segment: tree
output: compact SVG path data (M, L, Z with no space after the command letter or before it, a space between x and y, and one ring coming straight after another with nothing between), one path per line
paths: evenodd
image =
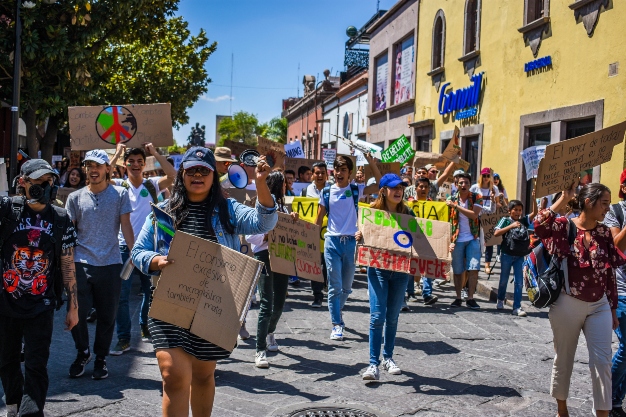
M204 31L192 37L183 18L172 18L179 0L97 0L62 0L52 4L34 0L22 6L22 83L20 108L27 128L27 141L30 155L41 149L44 158L50 161L58 130L67 126L67 106L161 102L172 102L172 117L174 125L187 123L186 109L205 93L209 80L203 66L216 47L215 42L209 46ZM5 16L4 24L0 23L0 80L3 86L0 90L0 100L12 102L12 52L15 42L13 17L15 0L0 0L0 17ZM43 136L37 132L37 126L47 121L47 127Z
M268 123L268 127L265 136L270 139L285 144L287 139L288 123L286 118L275 117Z
M256 146L256 136L261 134L259 127L259 121L255 115L244 111L239 111L234 114L232 118L226 118L221 121L218 129L218 133L221 137L218 146L222 146L225 140L231 140L236 142L243 141L246 145Z

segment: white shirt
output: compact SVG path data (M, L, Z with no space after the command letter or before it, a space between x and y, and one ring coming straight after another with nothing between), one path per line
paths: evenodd
M256 234L254 235L245 235L245 239L250 245L253 253L257 253L264 250L268 250L268 242L265 238L266 234ZM289 213L286 207L283 208L285 209L280 212Z
M465 242L470 241L475 239L471 232L470 225L470 219L466 216L459 210L459 234L456 242ZM466 200L463 202L459 199L458 203L460 207L467 209L468 205L468 200ZM483 207L477 204L474 204L474 207L478 207L482 208ZM468 196L468 199L472 198Z
M315 198L319 198L321 194L321 190L318 190L316 185L315 183L311 183L306 189L306 197ZM329 185L327 182L324 186Z
M329 202L330 206L328 219L327 230L325 236L354 236L358 230L357 225L357 215L350 185L340 189L337 185L331 185L330 190ZM359 192L359 199L364 197L364 192L365 184L357 184ZM324 197L320 194L319 204L325 207Z
M487 188L480 188L479 184L475 184L470 187L470 192L479 193L483 196L483 208L482 213L495 213L495 205L492 204L491 197L491 193L492 191L495 197L499 197L500 193L497 187L493 186L491 191Z
M160 177L152 177L145 180L143 180L139 187L135 188L131 181L129 180L114 179L115 185L121 186L125 180L128 184L128 193L131 205L132 211L130 214L130 219L135 239L136 240L144 224L146 219L151 212L151 207L150 203L154 202L148 190L143 183L145 181L149 181L153 184L158 196L160 192L158 181L162 178ZM119 245L127 245L120 228L118 236Z

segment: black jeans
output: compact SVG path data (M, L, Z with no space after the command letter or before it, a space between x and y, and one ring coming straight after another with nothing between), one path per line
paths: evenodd
M49 382L47 367L53 330L53 322L54 310L49 310L33 318L27 319L22 319L7 317L0 317L0 376L5 394L5 401L7 405L18 405L21 416L43 417L43 413ZM23 376L20 361L22 341L24 341L25 365L25 374Z
M323 291L324 288L327 284L327 272L326 263L324 258L324 254L322 252L321 257L321 261L322 271L324 279L324 282L311 281L311 287L314 296L314 300L323 300L324 296Z
M88 325L86 319L92 306L96 308L97 314L96 332L93 351L98 357L104 357L108 355L114 331L122 282L120 275L123 264L118 264L102 266L95 266L76 262L76 276L78 296L78 308L79 322L71 331L77 350L83 352L89 349L89 338Z
M260 261L265 263L266 274L262 274L259 279L258 287L260 298L260 304L258 318L256 346L256 352L265 351L267 347L266 338L269 333L273 333L282 314L285 302L288 286L288 276L283 274L275 273L271 271L269 259L269 253L266 249L255 254L255 258Z

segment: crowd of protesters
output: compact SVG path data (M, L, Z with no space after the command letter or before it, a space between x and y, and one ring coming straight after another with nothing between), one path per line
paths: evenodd
M495 236L530 233L567 266L567 287L549 310L555 351L551 388L561 417L567 416L567 400L578 338L582 330L588 346L595 416L625 416L622 405L626 390L626 262L621 251L626 250L626 169L620 178L619 195L624 201L611 206L611 189L601 184L575 185L553 197L549 207L545 198L538 205L534 193L528 213L519 199L510 198L499 175L486 166L476 179L455 164L417 166L405 165L399 173L380 174L372 154L364 154L374 177L370 178L346 156L337 155L331 167L322 162L292 170L271 167L262 155L256 166L246 168L249 180L246 189L256 191L255 207L248 207L228 197L227 166L238 163L228 148L191 147L183 156L178 169L149 143L138 149L119 145L112 157L103 150L88 151L79 167L70 167L66 158L53 167L39 158L23 163L17 183L17 196L0 199L0 244L4 274L0 302L0 372L9 416L42 416L49 382L47 371L54 311L66 303L66 330L70 331L78 354L68 370L70 378L80 378L93 358L92 380L108 378L107 355L122 355L132 348L132 322L128 304L134 279L140 282L142 302L138 323L142 340L153 344L163 382L163 416L210 415L215 393L214 371L218 360L228 358L232 353L175 325L149 317L153 277L176 262L156 251L151 213L153 204L169 213L177 229L239 251L242 234L250 244L254 257L265 265L258 284L259 308L254 365L262 369L270 366L267 353L280 350L275 334L287 299L289 284L296 286L300 280L272 271L269 260L267 234L277 223L277 212L291 213L286 197L309 197L318 201L317 225L327 222L321 261L325 282L311 282L312 308L321 308L327 292L330 340L344 341L344 309L351 293L356 270L355 253L362 236L357 227L359 202L367 202L374 209L415 216L409 204L414 201L444 201L449 209L451 269L449 275L456 294L451 306L481 309L475 297L483 258L485 273L491 274L494 246L485 246L479 219L504 207L508 212L495 227ZM437 303L437 280L424 275L417 276L370 267L366 271L370 307L369 366L361 376L366 382L380 380L379 367L394 376L403 372L393 358L398 319L409 301L422 301L427 307ZM496 309L505 309L508 281L512 271L514 287L511 313L522 318L527 315L522 306L522 264L525 258L504 243L497 248L496 259L501 265ZM72 188L63 209L55 199L56 187ZM160 165L160 173L145 171L147 156L153 156ZM131 261L135 267L128 280L119 279L124 264ZM618 335L619 347L611 361L611 329ZM89 346L89 321L96 321L93 347ZM450 177L454 179L448 195L441 191ZM250 337L243 322L239 339ZM25 361L25 375L20 366L22 353Z

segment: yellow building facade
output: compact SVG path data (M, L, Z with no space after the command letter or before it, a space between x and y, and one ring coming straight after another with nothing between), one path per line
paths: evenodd
M421 0L419 4L415 88L415 114L411 125L414 130L413 141L417 148L425 149L424 142L434 152L441 152L451 137L455 125L460 128L463 157L472 163L472 177L474 181L481 167L490 167L501 176L510 198L516 197L528 202L530 190L520 152L531 146L553 143L619 123L626 119L626 2L615 0ZM613 200L617 200L619 176L625 165L624 143L615 147L612 160L593 170L594 180L603 182L613 190Z

